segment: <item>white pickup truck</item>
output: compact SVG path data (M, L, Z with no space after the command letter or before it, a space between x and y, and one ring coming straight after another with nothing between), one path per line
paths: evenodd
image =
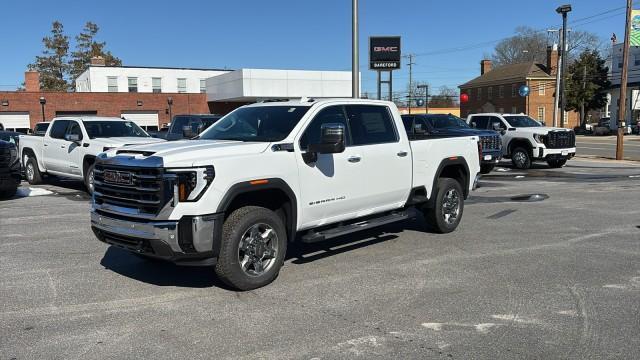
M546 161L551 168L559 168L565 165L568 160L576 155L576 137L573 130L564 128L546 127L537 121L524 114L479 113L468 115L467 122L471 127L482 130L488 129L500 132L502 139L503 157L511 159L514 166L519 169L529 169L533 161L538 160Z
M19 150L26 178L30 184L39 184L42 180L42 173L83 180L89 192L93 192L93 178L94 160L99 153L126 145L164 142L164 140L152 138L134 122L118 118L96 117L61 117L53 119L44 136L20 136Z
M225 116L193 140L129 147L100 154L95 164L95 189L91 213L92 230L100 241L129 250L145 258L164 259L180 265L214 265L219 278L234 288L246 290L264 286L276 278L285 258L287 243L293 241L316 242L408 218L412 208L421 210L432 229L443 234L455 230L462 218L465 199L478 182L480 146L478 136L409 140L400 115L394 103L371 100L345 99L305 101L267 102L244 106Z

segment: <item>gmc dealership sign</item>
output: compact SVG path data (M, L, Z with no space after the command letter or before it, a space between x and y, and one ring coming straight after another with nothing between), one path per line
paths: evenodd
M382 37L369 37L370 61L370 70L392 70L400 68L401 53L400 40L400 36L386 36Z

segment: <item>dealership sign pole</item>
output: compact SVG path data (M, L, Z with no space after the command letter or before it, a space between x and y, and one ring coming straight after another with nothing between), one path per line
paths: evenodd
M638 37L637 32L633 31L631 22L632 14L632 0L627 0L625 35L623 47L623 61L620 86L620 90L617 125L618 125L617 132L616 155L616 160L622 160L624 156L624 139L623 141L626 115L626 106L628 71L628 63L630 39L632 30L634 33L634 41Z
M400 68L401 52L401 40L399 36L378 36L369 38L369 69L377 71L377 78L378 82L377 87L377 98L381 100L381 84L388 84L389 94L389 101L393 101L392 92L392 71ZM381 72L388 72L388 80L382 80Z
M359 98L359 43L358 14L358 0L352 0L352 98Z

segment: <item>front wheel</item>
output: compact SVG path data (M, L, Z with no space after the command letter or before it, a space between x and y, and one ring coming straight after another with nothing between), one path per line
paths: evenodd
M517 147L512 150L511 156L512 162L515 167L519 169L529 169L531 166L531 158L529 153L526 148L521 147Z
M94 191L94 164L92 164L86 168L84 179L85 185L85 186L89 195L92 195Z
M557 160L548 160L547 162L550 168L560 168L564 166L566 164L567 160L568 159L559 159Z
M495 165L496 164L481 164L480 169L481 174L487 174L491 172L494 169Z
M239 290L249 290L261 287L270 283L276 278L283 263L286 251L287 239L286 229L280 217L274 212L266 208L255 206L247 206L236 210L224 221L222 244L215 270L220 279L230 286Z
M37 185L42 183L42 178L37 164L37 160L33 157L29 157L25 167L25 175L28 182L32 185Z
M450 178L439 178L438 183L437 192L433 208L425 209L425 218L429 227L439 233L448 233L454 231L460 223L463 214L464 206L464 194L460 183L454 179Z

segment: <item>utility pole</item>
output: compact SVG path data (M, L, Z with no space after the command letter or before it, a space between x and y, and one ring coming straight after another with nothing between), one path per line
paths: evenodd
M359 98L359 43L358 10L358 0L352 0L352 98Z
M584 125L586 117L585 115L585 111L584 96L583 96L581 102L580 122L579 126L582 128ZM583 95L586 89L586 86L587 68L585 64L583 67L583 76L582 83Z
M561 58L558 56L556 64L556 77L554 98L553 117L553 127L557 127L558 111L559 105L560 83L560 76ZM558 29L551 29L547 30L547 33L558 32L558 43L562 43L562 32ZM553 46L552 51L558 51L558 45L554 42ZM553 66L553 64L550 65Z
M409 84L408 105L408 111L410 115L411 113L411 106L413 98L413 92L412 71L412 66L416 64L413 62L414 54L409 54L405 56L409 59L408 65L409 67Z
M560 78L560 98L561 100L560 105L561 123L564 128L564 115L566 106L565 85L565 78L567 59L566 57L568 48L567 45L567 13L573 9L569 3L565 5L559 6L556 10L556 12L562 14L563 25L562 26L562 39L560 56L559 58L561 62L560 66L562 66L557 70L561 71Z
M621 78L618 114L618 121L616 153L616 160L622 160L624 155L624 143L623 141L626 115L627 79L628 81L628 64L629 50L630 36L629 29L631 21L632 0L627 0L625 31L625 35L623 47L623 64Z

